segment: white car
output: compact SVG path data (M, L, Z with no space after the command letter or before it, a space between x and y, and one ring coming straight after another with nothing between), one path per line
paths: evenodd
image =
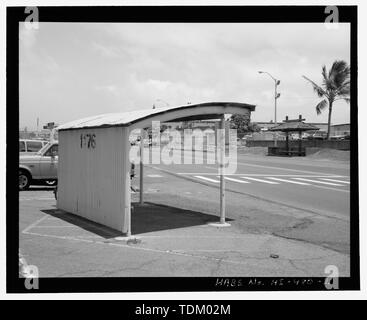
M42 140L21 139L20 139L19 142L19 151L20 155L29 154L35 154L43 147L48 143L48 141Z
M20 155L19 160L19 190L24 190L28 189L32 182L43 182L49 185L53 185L57 183L58 152L58 141L54 141L48 143L34 155Z

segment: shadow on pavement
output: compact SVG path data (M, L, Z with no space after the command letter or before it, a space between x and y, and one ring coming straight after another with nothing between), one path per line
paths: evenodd
M137 203L133 203L132 220L132 234L137 235L143 233L166 230L202 225L213 222L219 222L219 217L195 211L188 210L150 202L145 202L143 206L141 206ZM231 221L231 218L226 220Z
M40 210L44 213L79 227L87 231L95 234L106 239L117 237L122 235L122 233L118 231L102 225L81 217L56 208L54 209Z
M196 226L219 221L219 217L203 213L160 204L156 204L146 201L142 207L137 203L132 203L132 235L138 235L144 233ZM46 214L66 222L72 224L106 239L122 236L123 233L73 214L57 209L41 210ZM231 221L231 219L226 220Z

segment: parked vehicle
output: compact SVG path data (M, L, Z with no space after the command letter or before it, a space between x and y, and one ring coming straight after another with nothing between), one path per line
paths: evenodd
M327 137L327 133L323 131L319 131L309 136L308 137L309 140L325 140Z
M36 182L38 183L43 183L49 185L56 185L58 177L57 175L58 159L58 141L48 142L40 151L33 155L21 155L19 162L19 190L24 190L28 189L31 184ZM130 176L132 179L135 175L135 167L133 162L131 166ZM57 186L55 192L55 198L57 193Z
M350 135L348 134L342 134L340 135L335 135L330 137L331 140L350 140Z
M21 139L19 141L19 151L20 155L29 154L35 154L43 147L49 142L47 141L41 140Z
M58 154L58 141L54 141L47 144L35 154L27 155L20 155L19 162L19 189L24 190L28 189L33 182L44 183L49 185L53 185L57 183L57 176Z

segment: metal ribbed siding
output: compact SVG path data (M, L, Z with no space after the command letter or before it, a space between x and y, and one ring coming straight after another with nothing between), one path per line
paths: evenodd
M58 208L123 232L127 232L127 223L125 216L130 209L130 179L129 174L130 164L125 150L129 150L128 139L128 128L117 127L101 128L59 131L59 166L58 197L57 204ZM95 134L96 148L80 147L80 134ZM128 183L128 192L124 189ZM125 196L128 201L124 202Z

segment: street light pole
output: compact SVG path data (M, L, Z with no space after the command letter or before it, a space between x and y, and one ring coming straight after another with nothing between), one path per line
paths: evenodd
M267 74L273 79L275 84L274 97L274 104L275 108L274 115L274 121L275 127L277 124L277 100L280 96L280 93L277 92L277 87L280 83L280 80L278 80L271 75L270 73L263 71L259 71L258 70L259 74L263 74L263 73ZM274 134L274 146L277 147L277 137L275 131Z

